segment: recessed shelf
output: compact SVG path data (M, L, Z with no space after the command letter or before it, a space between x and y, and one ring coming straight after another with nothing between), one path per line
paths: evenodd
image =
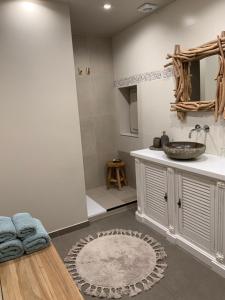
M138 134L127 132L129 133L125 132L120 133L121 136L125 136L137 138L140 136Z
M137 85L132 85L134 86L131 86L119 88L119 103L120 125L120 135L125 136L134 137L138 137L138 106L137 102L138 98L137 93Z

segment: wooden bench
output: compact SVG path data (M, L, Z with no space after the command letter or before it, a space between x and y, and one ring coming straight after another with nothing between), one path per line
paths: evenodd
M51 246L45 249L27 256L24 256L18 259L0 264L0 300L84 300L67 270L52 243Z

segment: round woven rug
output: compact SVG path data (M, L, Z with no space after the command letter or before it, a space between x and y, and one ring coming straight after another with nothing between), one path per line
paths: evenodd
M166 254L164 250L156 240L149 236L135 231L118 229L108 231L100 232L94 236L90 235L85 238L80 240L69 252L65 259L65 263L70 273L80 290L89 295L98 297L111 299L120 298L124 295L134 296L145 290L149 290L154 284L164 277L163 273L167 265L165 262Z

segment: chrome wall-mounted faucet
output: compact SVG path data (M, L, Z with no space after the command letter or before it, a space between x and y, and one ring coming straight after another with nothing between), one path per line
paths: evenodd
M203 130L206 132L204 133L208 133L210 131L210 127L208 125L204 125L203 128Z
M189 133L189 140L191 138L192 134L194 131L199 132L201 131L201 126L197 124L196 126L195 124L195 128L191 129Z
M189 133L189 139L191 138L192 134L194 131L199 132L202 130L206 133L208 133L210 131L210 127L208 125L204 125L202 128L201 126L197 124L196 126L195 124L195 128L191 129Z

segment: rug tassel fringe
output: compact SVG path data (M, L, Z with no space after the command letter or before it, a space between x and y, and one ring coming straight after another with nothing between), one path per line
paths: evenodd
M90 295L91 291L91 286L89 286L84 292L85 294Z
M107 296L108 299L113 299L114 297L114 293L112 289L110 288L108 293Z
M118 299L122 297L122 296L121 292L117 289L115 291L115 297L114 295L115 299Z
M144 291L146 291L150 289L154 283L150 280L146 279L144 279L146 280L141 282L141 283L143 287Z
M103 288L101 288L101 290L98 295L97 297L102 298L106 298L107 295Z
M129 296L133 297L134 296L135 296L141 292L142 290L135 285L130 287L130 291Z
M89 242L95 239L92 235L87 236L85 239L88 243Z

